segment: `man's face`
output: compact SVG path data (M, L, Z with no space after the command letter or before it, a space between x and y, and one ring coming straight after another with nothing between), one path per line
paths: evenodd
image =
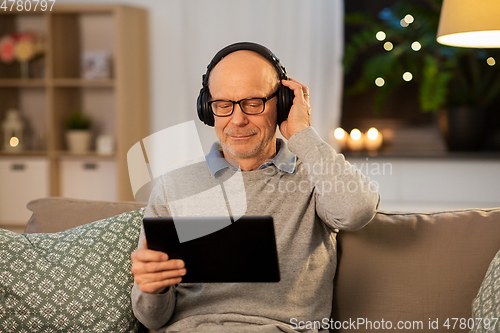
M238 104L234 105L233 115L226 117L215 117L215 130L223 148L224 156L235 160L248 159L266 160L273 157L275 150L277 118L276 103L276 96L265 104L265 112L255 115L248 115L243 112ZM277 90L279 83L275 69L265 58L252 51L237 51L228 55L215 66L210 75L209 86L212 100L224 99L236 101L251 97L268 97Z

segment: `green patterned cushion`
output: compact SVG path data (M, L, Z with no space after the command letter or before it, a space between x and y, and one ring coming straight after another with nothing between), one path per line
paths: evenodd
M37 332L137 332L139 323L132 313L130 294L133 283L133 277L130 270L131 266L130 253L136 249L144 208L57 233L49 234L17 234L0 228L0 332L30 333Z
M500 332L500 250L491 263L488 269L477 296L474 300L473 305L473 318L482 318L482 323L474 328L471 332Z

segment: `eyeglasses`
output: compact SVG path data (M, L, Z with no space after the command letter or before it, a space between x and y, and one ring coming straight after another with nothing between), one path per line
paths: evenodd
M243 112L248 115L254 115L259 114L264 112L266 102L274 97L278 94L278 90L271 95L267 97L262 98L258 98L254 97L242 99L238 101L226 100L217 100L209 101L208 103L211 108L214 115L220 117L226 117L232 115L234 109L234 105L238 104Z

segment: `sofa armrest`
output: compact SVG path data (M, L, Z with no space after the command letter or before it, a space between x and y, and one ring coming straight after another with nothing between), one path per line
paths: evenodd
M25 228L25 233L52 233L62 231L88 223L107 218L143 207L146 205L135 202L120 202L98 201L50 197L30 201L27 206L33 213Z

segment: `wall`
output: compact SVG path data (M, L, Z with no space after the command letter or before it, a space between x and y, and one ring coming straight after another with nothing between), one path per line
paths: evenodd
M500 162L499 158L478 155L471 157L455 155L447 157L352 157L348 160L372 180L378 184L381 197L379 209L387 211L423 212L458 209L477 208L491 208L500 206L500 179L498 175L500 168Z

